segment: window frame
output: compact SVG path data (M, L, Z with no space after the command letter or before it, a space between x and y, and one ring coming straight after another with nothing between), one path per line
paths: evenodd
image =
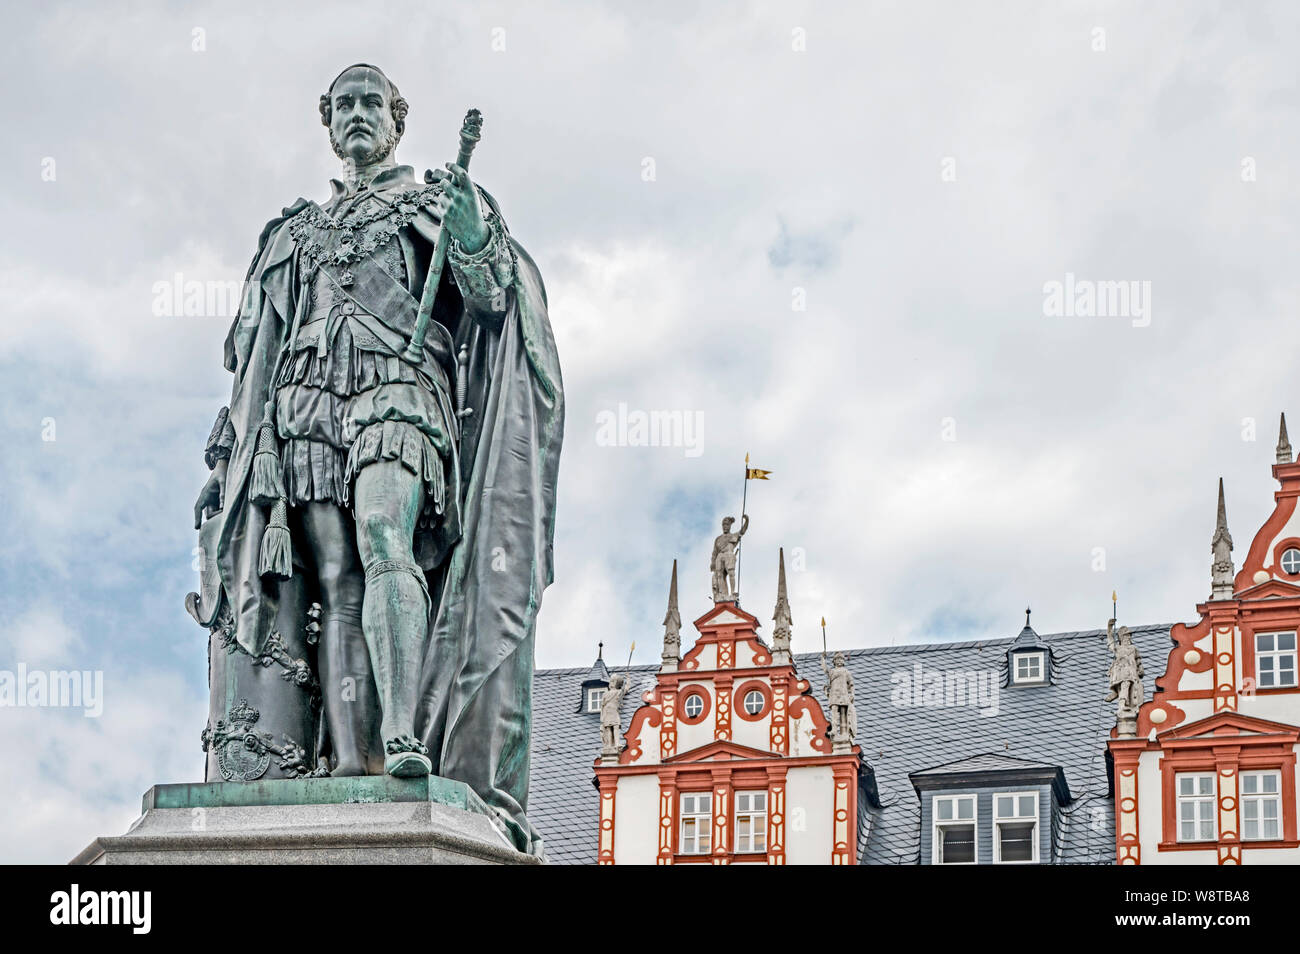
M1174 819L1176 842L1180 844L1199 844L1212 845L1218 842L1217 793L1217 780L1216 773L1212 771L1184 771L1174 773ZM1209 807L1210 837L1183 838L1183 818L1182 807L1185 802L1208 803ZM1185 778L1207 778L1211 781L1209 794L1192 794L1186 795L1181 792L1180 781ZM1196 822L1198 826L1202 820L1198 815Z
M931 795L932 837L931 863L935 865L977 865L979 856L978 794L968 794ZM942 844L940 833L943 828L968 826L972 829L973 860L966 862L949 862L941 860ZM940 820L938 807L939 803L951 801L954 806L953 819ZM972 805L971 819L961 819L956 806L963 801L969 801Z
M1043 685L1047 684L1047 650L1025 650L1011 653L1011 684L1028 686ZM1019 672L1021 660L1026 661L1033 660L1037 662L1038 673L1037 677L1021 676Z
M1039 864L1039 840L1041 811L1041 802L1038 791L1033 790L993 792L992 798L993 864ZM1023 825L1027 822L1032 822L1031 849L1031 858L1026 860L1004 861L1001 857L1001 827L1005 824ZM1008 797L1014 799L1015 815L1003 816L999 814L998 799ZM1019 800L1023 797L1033 797L1033 814L1026 816L1019 815Z
M1300 555L1300 548L1293 545L1285 547L1278 560L1278 566L1285 573L1290 576L1295 576L1300 575L1300 568L1293 570L1287 570L1285 564L1287 556L1293 553Z
M712 850L713 810L713 794L710 790L699 792L682 792L679 796L678 843L676 853L687 856L708 856ZM686 830L686 823L688 819L695 821L699 827L694 837L694 848L689 851L686 846L688 837ZM687 799L702 799L707 800L708 810L697 809L687 812Z
M1254 654L1254 667L1255 689L1260 690L1283 690L1300 688L1300 631L1282 629L1280 630L1260 630L1253 634L1252 643ZM1291 659L1291 682L1284 684L1276 682L1264 686L1261 660L1266 657L1275 661L1286 656ZM1264 637L1271 637L1276 648L1278 636L1292 636L1292 648L1288 650L1271 649L1262 651L1259 640ZM1281 670L1275 663L1274 668L1270 670L1272 677L1276 679Z
M587 688L586 709L586 713L599 713L603 702L604 695L608 691L607 687L597 686Z
M734 823L733 842L733 851L737 854L765 854L767 849L768 793L766 789L736 790L733 794L734 803L733 808ZM751 824L748 847L743 847L740 826L742 818L748 819ZM762 798L762 807L758 809L741 807L741 798ZM761 838L761 846L754 847L755 838ZM761 825L753 824L757 819L761 819Z
M1238 796L1241 836L1242 842L1273 842L1282 840L1284 830L1282 782L1282 773L1280 769L1247 769L1238 771ZM1250 838L1246 833L1247 822L1245 806L1248 801L1257 803L1272 802L1276 805L1275 819L1276 833L1270 836L1262 834ZM1276 791L1271 793L1246 793L1245 778L1249 776L1268 776L1276 779ZM1255 820L1262 827L1263 820L1262 814Z

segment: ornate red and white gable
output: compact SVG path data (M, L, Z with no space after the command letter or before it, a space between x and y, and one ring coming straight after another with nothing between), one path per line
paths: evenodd
M722 601L693 622L699 637L678 661L667 652L653 688L645 691L624 735L625 745L617 759L597 759L594 779L601 795L599 863L604 864L760 863L855 864L859 790L859 749L833 755L828 721L807 680L799 678L789 652L775 653L759 636L759 620L730 601ZM675 598L670 598L669 617L675 612Z
M1300 740L1300 683L1296 636L1300 631L1300 464L1293 463L1284 418L1273 474L1279 483L1273 513L1255 535L1241 568L1233 573L1222 484L1214 539L1215 558L1210 599L1197 606L1198 622L1171 627L1172 646L1151 698L1139 710L1136 739L1112 739L1118 864L1188 863L1299 863L1300 849L1296 831L1296 753Z

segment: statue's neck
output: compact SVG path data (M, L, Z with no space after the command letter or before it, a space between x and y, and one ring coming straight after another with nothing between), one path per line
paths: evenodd
M350 194L354 194L368 188L371 182L381 173L396 166L396 161L391 150L385 156L372 162L360 163L350 160L345 161L344 176L344 181Z

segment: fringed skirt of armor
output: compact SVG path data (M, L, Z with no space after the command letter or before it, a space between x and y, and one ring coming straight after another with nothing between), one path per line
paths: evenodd
M363 467L376 461L395 460L425 483L426 501L422 522L445 512L449 467L453 457L451 422L455 420L445 371L427 359L419 369L392 354L367 348L373 340L363 327L354 334L350 321L340 321L328 349L320 351L315 335L300 335L297 350L286 359L276 384L276 424L288 500L291 505L327 500L346 508L351 505L353 483Z

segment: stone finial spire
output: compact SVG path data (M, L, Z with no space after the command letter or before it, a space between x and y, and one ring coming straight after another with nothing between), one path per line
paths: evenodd
M1212 566L1212 600L1232 599L1234 590L1232 553L1233 543L1227 525L1223 479L1219 479L1216 527L1212 540L1212 552L1214 559Z
M663 624L665 628L661 661L661 672L676 672L680 661L680 640L681 618L678 606L678 590L677 561L674 559L671 578L667 609Z
M1289 441L1284 412L1280 417L1280 430L1276 453L1276 463L1280 465L1293 463L1293 454L1291 445Z
M773 665L788 665L791 661L792 617L788 597L783 547L779 551L778 584L777 600L774 611L773 648Z

